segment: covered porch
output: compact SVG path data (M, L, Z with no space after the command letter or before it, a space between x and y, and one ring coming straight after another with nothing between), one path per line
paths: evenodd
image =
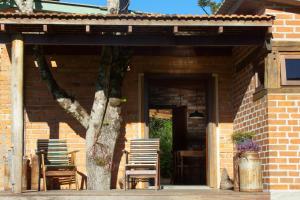
M122 188L122 178L124 159L121 152L130 138L146 138L150 137L149 122L149 109L154 105L149 98L149 85L155 76L162 76L164 81L171 77L185 81L194 81L196 76L207 82L205 111L206 119L202 123L204 128L201 129L204 135L201 139L204 146L205 162L200 169L205 169L206 173L204 185L219 189L222 169L227 169L231 178L233 174L233 145L229 142L233 127L234 109L232 105L231 91L233 87L232 78L235 72L240 71L250 64L259 65L270 52L270 29L273 18L269 16L180 16L156 15L81 15L48 13L26 14L1 13L1 43L7 44L7 54L11 63L12 77L10 84L13 86L11 91L12 124L11 128L13 152L12 159L14 166L11 170L13 191L19 194L22 190L22 164L24 156L32 157L36 148L36 140L40 138L66 138L69 142L71 149L81 149L79 166L83 183L85 174L84 147L85 133L83 129L59 109L55 104L39 78L32 54L32 45L39 45L44 46L45 54L53 65L53 72L57 78L59 83L68 88L82 100L87 108L90 108L90 101L93 91L93 83L102 46L108 45L132 47L134 53L132 62L128 68L128 73L125 78L123 89L128 102L122 108L124 122L114 158L115 166L112 170L113 178L111 188ZM98 197L118 199L128 195L134 198L154 199L165 196L171 199L186 196L198 199L229 198L235 197L241 199L261 199L268 198L268 194L242 194L229 191L209 190L200 190L180 190L146 191L122 192L116 191L100 193L85 191L76 192L56 191L45 193L25 193L18 197L27 199L37 197L47 199L55 195L64 198L78 198L87 197L92 199ZM179 108L178 103L165 103L164 105L174 105ZM176 150L190 149L186 146ZM72 77L66 78L71 73ZM180 99L179 105L183 105Z

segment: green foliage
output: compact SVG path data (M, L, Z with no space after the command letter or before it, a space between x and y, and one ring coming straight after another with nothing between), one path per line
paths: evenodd
M208 14L206 10L205 11L205 7L209 7L211 11L212 14L216 13L216 12L221 5L221 3L218 3L214 0L198 0L198 4L206 13L207 14Z
M240 144L247 140L252 140L255 135L255 133L253 132L237 132L232 135L232 139L235 144Z
M160 142L161 148L160 147L161 152L160 156L161 172L162 177L168 178L171 177L172 171L172 120L166 119L150 118L149 129L150 127L150 137L153 138L160 138Z

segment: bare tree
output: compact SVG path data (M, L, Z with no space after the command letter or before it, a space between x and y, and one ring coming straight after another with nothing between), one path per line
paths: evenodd
M42 79L46 82L48 88L58 105L79 122L86 130L86 150L87 186L89 190L109 190L111 185L111 174L114 149L120 130L122 119L120 115L121 111L120 105L122 104L121 93L122 82L127 69L130 58L127 47L116 47L106 46L102 48L101 59L99 67L99 73L96 82L96 89L92 109L89 115L86 111L74 97L70 95L57 83L52 74L41 47L37 46L34 49L34 55L38 65ZM128 8L129 0L107 0L110 12L116 14L128 12ZM21 12L32 12L32 0L15 0Z
M117 47L103 47L99 69L99 73L96 82L96 88L93 105L90 115L86 111L75 98L71 96L57 84L50 70L42 49L39 47L35 47L34 53L40 72L42 78L46 83L54 99L65 111L76 119L86 130L86 155L88 182L87 180L88 189L93 190L109 190L111 183L111 171L113 154L117 138L119 134L122 120L120 115L121 111L120 105L122 104L121 93L122 82L127 69L129 60L128 49Z
M33 12L33 1L35 0L15 0L15 2L19 10L23 13L29 13Z
M129 6L130 0L107 0L107 4L108 12L111 14L126 13L128 12L128 8Z

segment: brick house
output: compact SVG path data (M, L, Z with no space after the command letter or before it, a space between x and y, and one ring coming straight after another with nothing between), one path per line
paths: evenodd
M124 160L121 152L130 138L149 138L149 109L172 107L173 115L177 108L185 107L185 111L181 112L179 120L185 123L179 128L183 132L178 141L182 149L196 148L207 153L203 166L205 176L203 184L215 188L219 187L221 170L226 169L233 178L233 165L234 147L231 140L231 133L238 131L254 131L256 135L255 139L261 145L260 156L263 163L263 182L265 191L282 190L300 190L300 117L299 72L291 73L290 60L300 63L300 58L297 54L300 50L300 39L298 14L300 5L298 1L287 0L283 3L275 0L257 1L241 1L225 0L218 12L219 15L203 16L146 15L142 14L116 16L112 15L78 14L40 12L32 14L20 14L6 9L0 13L1 34L0 63L0 120L1 124L0 137L0 156L5 156L13 143L11 137L22 136L24 146L23 155L29 158L34 155L37 138L60 138L68 140L69 149L80 149L78 164L83 180L85 172L85 130L59 107L52 98L35 65L32 53L32 45L43 45L54 75L60 85L78 98L84 107L90 109L93 97L95 79L102 45L116 45L131 46L134 50L134 55L124 81L123 94L128 102L122 106L123 126L114 157L112 188L120 188L122 183ZM14 121L12 111L14 104L11 97L15 91L11 89L14 66L11 61L14 54L15 34L23 34L18 39L25 43L18 48L24 48L24 72L20 76L25 80L17 82L24 91L20 98L24 105L17 115L25 118L19 122ZM192 120L187 115L197 108L208 118ZM12 132L11 128L15 122L25 126L18 132ZM110 32L123 32L126 36L109 36ZM3 162L0 163L0 174L4 173ZM0 178L0 187L4 188L4 180Z

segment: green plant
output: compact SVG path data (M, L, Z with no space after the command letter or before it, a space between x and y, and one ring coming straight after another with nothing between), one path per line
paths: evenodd
M240 144L247 140L252 140L255 135L255 133L253 132L237 132L232 135L232 139L235 144Z
M171 177L172 173L172 121L173 120L169 119L150 118L149 129L150 127L150 137L153 138L160 138L160 148L161 152L160 156L161 176L165 178L167 178Z
M216 13L216 12L219 8L221 5L221 3L215 0L198 0L198 4L206 14L210 14L204 9L207 7L211 8L210 9L210 11L212 14Z

